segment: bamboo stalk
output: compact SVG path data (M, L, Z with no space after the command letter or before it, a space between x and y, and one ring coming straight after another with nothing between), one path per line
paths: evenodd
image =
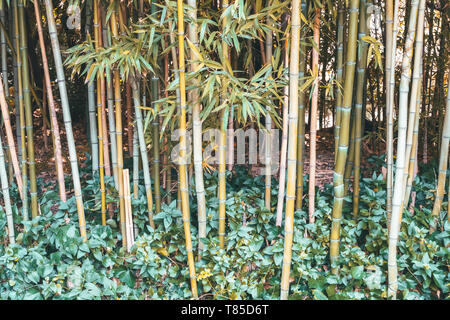
M127 251L130 252L132 245L133 247L134 242L133 221L132 216L131 199L130 192L129 169L124 169L123 172L124 197L125 209L126 224L127 240Z
M338 270L334 264L337 260L339 256L340 230L340 222L342 218L342 213L344 194L344 172L347 156L349 137L349 132L350 116L353 97L353 89L356 58L357 24L358 20L359 0L351 0L349 9L350 21L349 19L346 59L343 103L342 107L341 126L339 137L338 151L333 179L334 193L331 234L330 235L330 260L332 267L332 272L336 274Z
M221 248L224 248L225 244L226 213L226 128L228 113L224 108L220 113L220 136L218 149L219 153L219 167L218 172L219 184L218 188L219 208L219 243ZM224 61L229 62L229 50L228 44L222 39L222 55ZM225 11L229 7L229 0L222 0L222 11ZM224 30L228 23L228 18L224 16L222 23L222 27ZM224 91L222 94L222 100L226 95L226 85L224 85ZM225 68L228 72L233 73L229 68L229 64L228 62Z
M27 148L28 162L30 185L30 193L32 217L36 217L38 213L37 188L36 177L35 160L33 128L33 121L31 101L30 83L29 74L30 76L28 58L27 35L26 24L25 26L24 0L19 0L18 11L20 38L20 49L22 65L23 94L24 98L25 115L27 142Z
M120 80L119 70L117 68L113 70L114 86L115 112L115 120L116 138L117 150L118 182L119 204L120 222L120 226L122 237L122 245L125 249L127 246L126 232L125 225L125 216L123 192L123 179L120 177L123 177L123 147L122 124L122 108L121 103ZM117 42L118 35L116 15L116 9L114 0L111 0L112 10L110 18L110 24L112 32L113 37Z
M16 152L14 138L11 125L6 97L4 89L4 84L1 78L0 81L0 103L2 115L4 121L7 139L13 167L18 188L20 196L22 197L22 193L23 183L18 160Z
M289 72L290 70L289 89L289 126L288 149L288 163L286 204L285 221L285 233L283 259L281 282L281 288L280 299L287 300L289 294L290 268L292 256L292 250L294 218L296 168L297 160L297 137L298 115L298 86L300 31L300 0L292 0L291 17L291 46Z
M413 0L411 6L407 37L405 43L405 48L403 56L401 80L400 85L398 129L397 156L392 207L392 213L389 232L388 257L388 296L395 300L398 286L397 279L397 269L396 252L398 239L398 235L400 230L402 206L402 199L404 194L403 185L403 172L405 168L406 142L407 119L409 86L410 82L411 64L416 25L417 15L419 0Z
M17 85L18 89L16 95L19 107L20 143L21 167L23 186L22 184L22 210L23 220L26 221L29 219L28 196L28 189L27 158L25 124L25 117L23 96L22 75L22 59L20 53L20 35L19 26L18 5L17 0L13 0L14 16L15 53L16 53L15 58L17 65L16 73L15 73L17 80Z
M59 189L59 193L61 201L66 202L66 195L62 155L61 140L59 130L59 126L56 113L54 100L51 83L47 57L44 40L41 22L41 16L39 10L39 6L37 2L34 2L35 14L39 38L44 72L45 86L47 94L51 121L52 130L54 143L55 155L56 170L58 182Z
M131 82L133 98L135 111L136 123L136 127L139 145L143 170L144 178L144 183L146 191L149 222L152 228L156 228L153 221L153 202L151 188L151 181L148 158L143 126L142 115L140 107L140 103L139 92L136 80Z
M321 9L316 7L315 11L315 15L313 27L313 41L315 45L312 50L312 66L314 78L310 114L311 112L310 133L310 147L309 186L309 198L308 202L309 212L309 222L314 223L315 200L316 158L317 121L319 82L319 61L320 29L320 23Z
M359 208L360 186L360 174L361 152L361 141L363 132L361 127L364 120L363 115L363 109L366 86L366 72L367 60L368 46L367 42L362 38L366 36L367 28L367 20L366 13L371 1L362 0L359 20L359 34L358 36L360 44L360 50L358 55L356 83L355 110L355 131L354 154L354 172L353 195L353 215L355 218L358 214Z
M51 0L45 0L46 12L52 48L53 50L54 61L56 69L57 79L60 95L64 121L72 173L79 222L80 233L85 242L87 240L85 219L81 186L74 139L68 98L66 86L63 66L55 22L53 15L53 6Z
M277 204L276 219L276 226L281 226L282 222L284 201L286 180L286 163L287 153L288 131L288 123L289 91L289 87L287 84L284 88L284 95L282 105L282 141L280 155L279 183L278 198ZM285 42L284 53L284 67L289 69L288 41L287 38Z
M271 211L271 196L272 164L272 139L273 135L272 128L272 121L270 113L270 108L269 106L266 107L265 124L266 135L265 158L265 207ZM272 65L273 51L273 33L272 29L268 29L266 37L265 46L265 55L266 59L265 64L269 64ZM267 18L267 25L271 26L274 23L269 15ZM267 6L270 6L270 0L268 0ZM272 78L272 76L269 77Z
M337 81L336 90L336 112L335 135L335 162L337 157L339 140L340 125L342 113L341 114L342 106L342 99L343 97L341 88L343 77L343 72L344 48L343 44L344 34L344 17L345 12L344 8L344 4L342 0L338 1L337 41L336 47L337 52L336 63L336 83Z
M158 104L154 101L158 101L158 79L154 73L151 80L152 88L152 103L155 113L151 124L153 128L153 173L154 189L155 209L155 213L159 213L161 210L160 171L160 149L159 118L159 109Z
M406 146L405 167L403 181L403 190L407 190L409 172L412 175L414 167L414 162L411 171L409 167L410 158L415 156L412 149L414 132L416 125L416 119L421 115L417 113L417 96L420 91L419 87L420 83L423 54L424 17L425 3L420 3L419 5L417 23L417 32L415 42L413 70L409 107L409 111ZM409 193L405 192L403 198L403 205L406 209L409 201ZM404 197L408 194L408 198Z
M395 61L397 45L398 23L399 0L396 0L392 9L392 1L388 0L386 10L386 21L389 25L385 27L391 29L390 24L392 20L392 36L387 33L387 38L388 40L387 45L391 47L390 52L386 51L386 74L388 81L388 87L386 90L386 108L387 122L386 139L387 143L386 147L387 159L387 202L386 200L387 213L388 229L389 229L392 212L393 182L393 147L394 149L393 141L394 113L395 107L394 103L395 85ZM386 29L388 33L390 30Z
M193 81L194 88L191 93L192 104L193 106L192 112L193 126L193 150L195 182L198 209L198 219L199 255L201 255L204 245L201 239L206 237L206 224L207 220L206 213L206 205L204 183L203 179L202 152L202 122L200 116L201 106L198 87L199 87L199 82L197 77ZM193 23L189 25L188 34L189 39L193 44L194 46L198 46L198 36L197 23ZM192 63L192 72L198 72L200 66L197 62L201 58L197 56L196 51L191 48L190 53L190 60L196 61ZM189 11L190 18L194 21L197 20L197 0L188 0L188 5L193 9ZM170 194L171 175L168 175L168 184L169 192Z
M188 191L188 187L186 179L186 103L185 80L184 38L185 34L184 29L184 25L183 0L177 0L178 35L179 57L179 69L180 107L180 163L179 167L180 185L182 212L182 216L185 234L186 249L187 253L192 295L194 299L198 299L196 275L193 255L192 250L192 246L190 226L190 220L188 210L189 206Z
M137 134L136 130L134 130L133 133L133 197L134 199L138 199L139 187L139 150Z
M89 133L91 146L92 160L92 168L94 175L98 170L99 163L98 146L98 140L96 122L95 98L94 93L95 89L94 87L95 82L89 80L88 87L88 101L89 123ZM86 4L86 8L87 12L86 17L86 33L88 37L91 30L91 24L92 8L93 2L89 0Z
M14 224L10 196L9 192L8 179L6 170L5 159L3 149L3 145L0 137L0 177L4 202L4 208L6 215L9 243L14 244L15 243ZM0 81L2 81L1 79L0 77Z
M114 183L116 190L118 190L118 183L119 177L118 177L117 154L117 144L116 137L115 120L114 99L112 83L107 81L106 86L106 90L108 110L109 139L111 144L111 160L113 173ZM102 32L105 47L110 46L110 40L108 36L108 25L106 19L105 10L101 7L100 7ZM109 71L109 75L105 74L105 76L109 76L106 78L111 78L111 72ZM106 116L103 117L106 118Z
M439 171L438 180L435 199L432 212L433 221L430 227L430 234L436 230L437 222L441 209L443 199L445 191L445 183L447 172L448 158L450 135L450 93L447 92L446 106L446 110L445 115L443 126L441 143L439 163ZM447 71L450 76L450 69Z
M306 99L305 92L301 90L299 93L298 112L298 118L297 159L296 198L296 210L301 210L302 206L304 186L304 181L303 177L304 171L304 162L305 140L305 109ZM306 55L305 32L301 32L300 36L299 69L299 86L303 86L305 79L304 81L306 66ZM305 17L307 14L307 4L305 1L301 3L301 12Z

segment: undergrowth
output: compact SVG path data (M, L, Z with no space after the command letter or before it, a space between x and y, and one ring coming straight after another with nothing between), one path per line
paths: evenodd
M88 241L84 243L79 235L75 200L72 196L65 204L59 201L57 193L39 179L41 215L30 221L23 221L14 204L17 244L7 245L5 213L0 211L0 291L0 299L184 299L191 298L183 227L176 200L162 206L162 212L154 216L156 230L149 227L144 187L140 188L138 198L132 199L133 215L137 237L131 251L127 252L121 246L121 237L117 221L111 218L106 225L101 227L98 179L93 179L88 165L84 173L83 188L86 211ZM315 224L308 224L306 211L295 211L295 230L291 271L291 299L386 299L387 249L387 233L385 203L386 189L378 166L370 178L363 178L361 183L360 215L354 220L351 211L351 198L347 196L341 230L339 274L332 274L328 255L332 205L332 185L327 185L317 192L316 201ZM275 227L275 214L264 208L264 177L251 177L243 167L236 167L232 180L228 179L226 204L227 210L226 249L220 249L218 240L217 174L204 174L207 202L207 238L201 240L205 245L200 260L196 249L196 267L200 299L279 299L284 227ZM433 167L421 168L421 175L415 179L415 207L413 212L404 211L397 256L399 272L399 299L449 299L449 261L450 223L446 221L447 201L443 205L439 226L436 232L428 234L436 182ZM194 249L198 246L195 193L191 193L191 228ZM272 191L272 208L276 208L277 188ZM13 202L18 199L17 190L12 187ZM108 182L110 192L115 192L111 178ZM107 202L114 201L112 195Z

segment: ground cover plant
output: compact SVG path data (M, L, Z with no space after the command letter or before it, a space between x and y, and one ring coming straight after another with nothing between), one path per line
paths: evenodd
M0 262L3 267L0 278L0 298L5 299L188 299L192 295L188 283L187 254L182 232L181 213L176 206L176 200L162 206L162 211L153 217L157 228L150 228L146 214L145 191L141 188L139 196L132 204L135 209L136 239L129 253L121 246L119 229L115 221L108 221L106 226L101 226L99 214L95 214L95 201L90 201L91 207L87 207L88 240L84 241L77 231L76 205L71 197L66 204L61 203L54 189L44 192L41 201L41 210L47 213L23 223L18 215L13 216L22 226L15 245L0 245ZM329 204L332 196L331 184L317 194L316 224L308 224L306 211L296 211L296 235L293 241L291 299L382 299L387 297L386 280L387 243L384 181L379 167L371 177L362 179L361 214L356 222L352 218L349 210L343 213L350 218L342 225L342 255L337 264L341 267L338 276L331 272L328 252L332 209ZM281 270L280 266L283 256L283 228L275 226L275 216L264 208L264 201L260 196L264 189L264 180L260 177L249 176L244 168L236 168L240 177L236 183L229 182L227 198L229 221L227 248L220 248L217 236L218 224L216 189L217 174L206 175L208 211L207 237L202 239L204 250L196 265L199 295L200 299L279 299ZM400 236L403 240L399 248L399 299L448 299L448 250L450 226L443 216L439 231L429 234L429 226L432 220L429 210L417 210L405 214ZM417 207L428 208L433 202L433 173L429 172L417 179ZM99 183L89 179L83 190L98 195ZM192 226L193 246L197 246L197 228ZM0 225L3 229L7 222L2 214ZM193 200L191 210L197 209ZM58 207L55 213L51 207Z

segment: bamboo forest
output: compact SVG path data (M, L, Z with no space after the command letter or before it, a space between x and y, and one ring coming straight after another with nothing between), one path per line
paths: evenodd
M0 181L0 300L450 300L450 162L449 153L450 131L450 2L441 0L0 0Z

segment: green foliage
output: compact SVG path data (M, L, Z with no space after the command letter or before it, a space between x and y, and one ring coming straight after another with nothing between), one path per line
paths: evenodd
M146 209L145 190L141 188L137 199L132 200L134 220L138 232L136 242L129 253L122 248L118 223L110 223L106 226L100 226L100 210L98 206L98 181L86 179L84 187L87 209L88 240L84 243L79 235L74 197L65 204L59 203L56 191L46 190L40 199L42 215L28 222L22 221L15 210L17 245L0 244L0 299L182 299L191 297L183 228L175 200L168 205L163 204L161 213L154 216L156 230L149 228ZM338 262L340 269L338 276L331 273L328 258L332 189L329 184L317 195L316 223L308 224L306 211L295 212L295 233L293 245L291 299L381 299L386 297L387 242L385 200L385 184L381 175L374 173L372 177L362 179L360 214L355 222L349 209L345 211L341 229L341 254ZM283 249L283 228L276 227L274 214L265 209L262 197L264 186L262 177L249 177L245 168L236 167L237 173L227 187L227 247L221 250L217 238L218 225L217 174L205 174L208 224L204 252L196 265L200 298L205 299L278 299ZM398 255L399 267L399 287L402 299L448 299L449 283L448 263L450 236L450 225L447 221L433 234L429 235L430 211L433 199L429 174L416 178L416 206L414 214L404 211ZM191 215L193 246L197 247L197 217ZM6 224L5 215L0 215L0 226L3 231ZM191 200L191 212L195 212L196 202ZM91 171L87 165L85 176ZM113 190L113 181L108 183ZM6 239L4 230L1 237Z

